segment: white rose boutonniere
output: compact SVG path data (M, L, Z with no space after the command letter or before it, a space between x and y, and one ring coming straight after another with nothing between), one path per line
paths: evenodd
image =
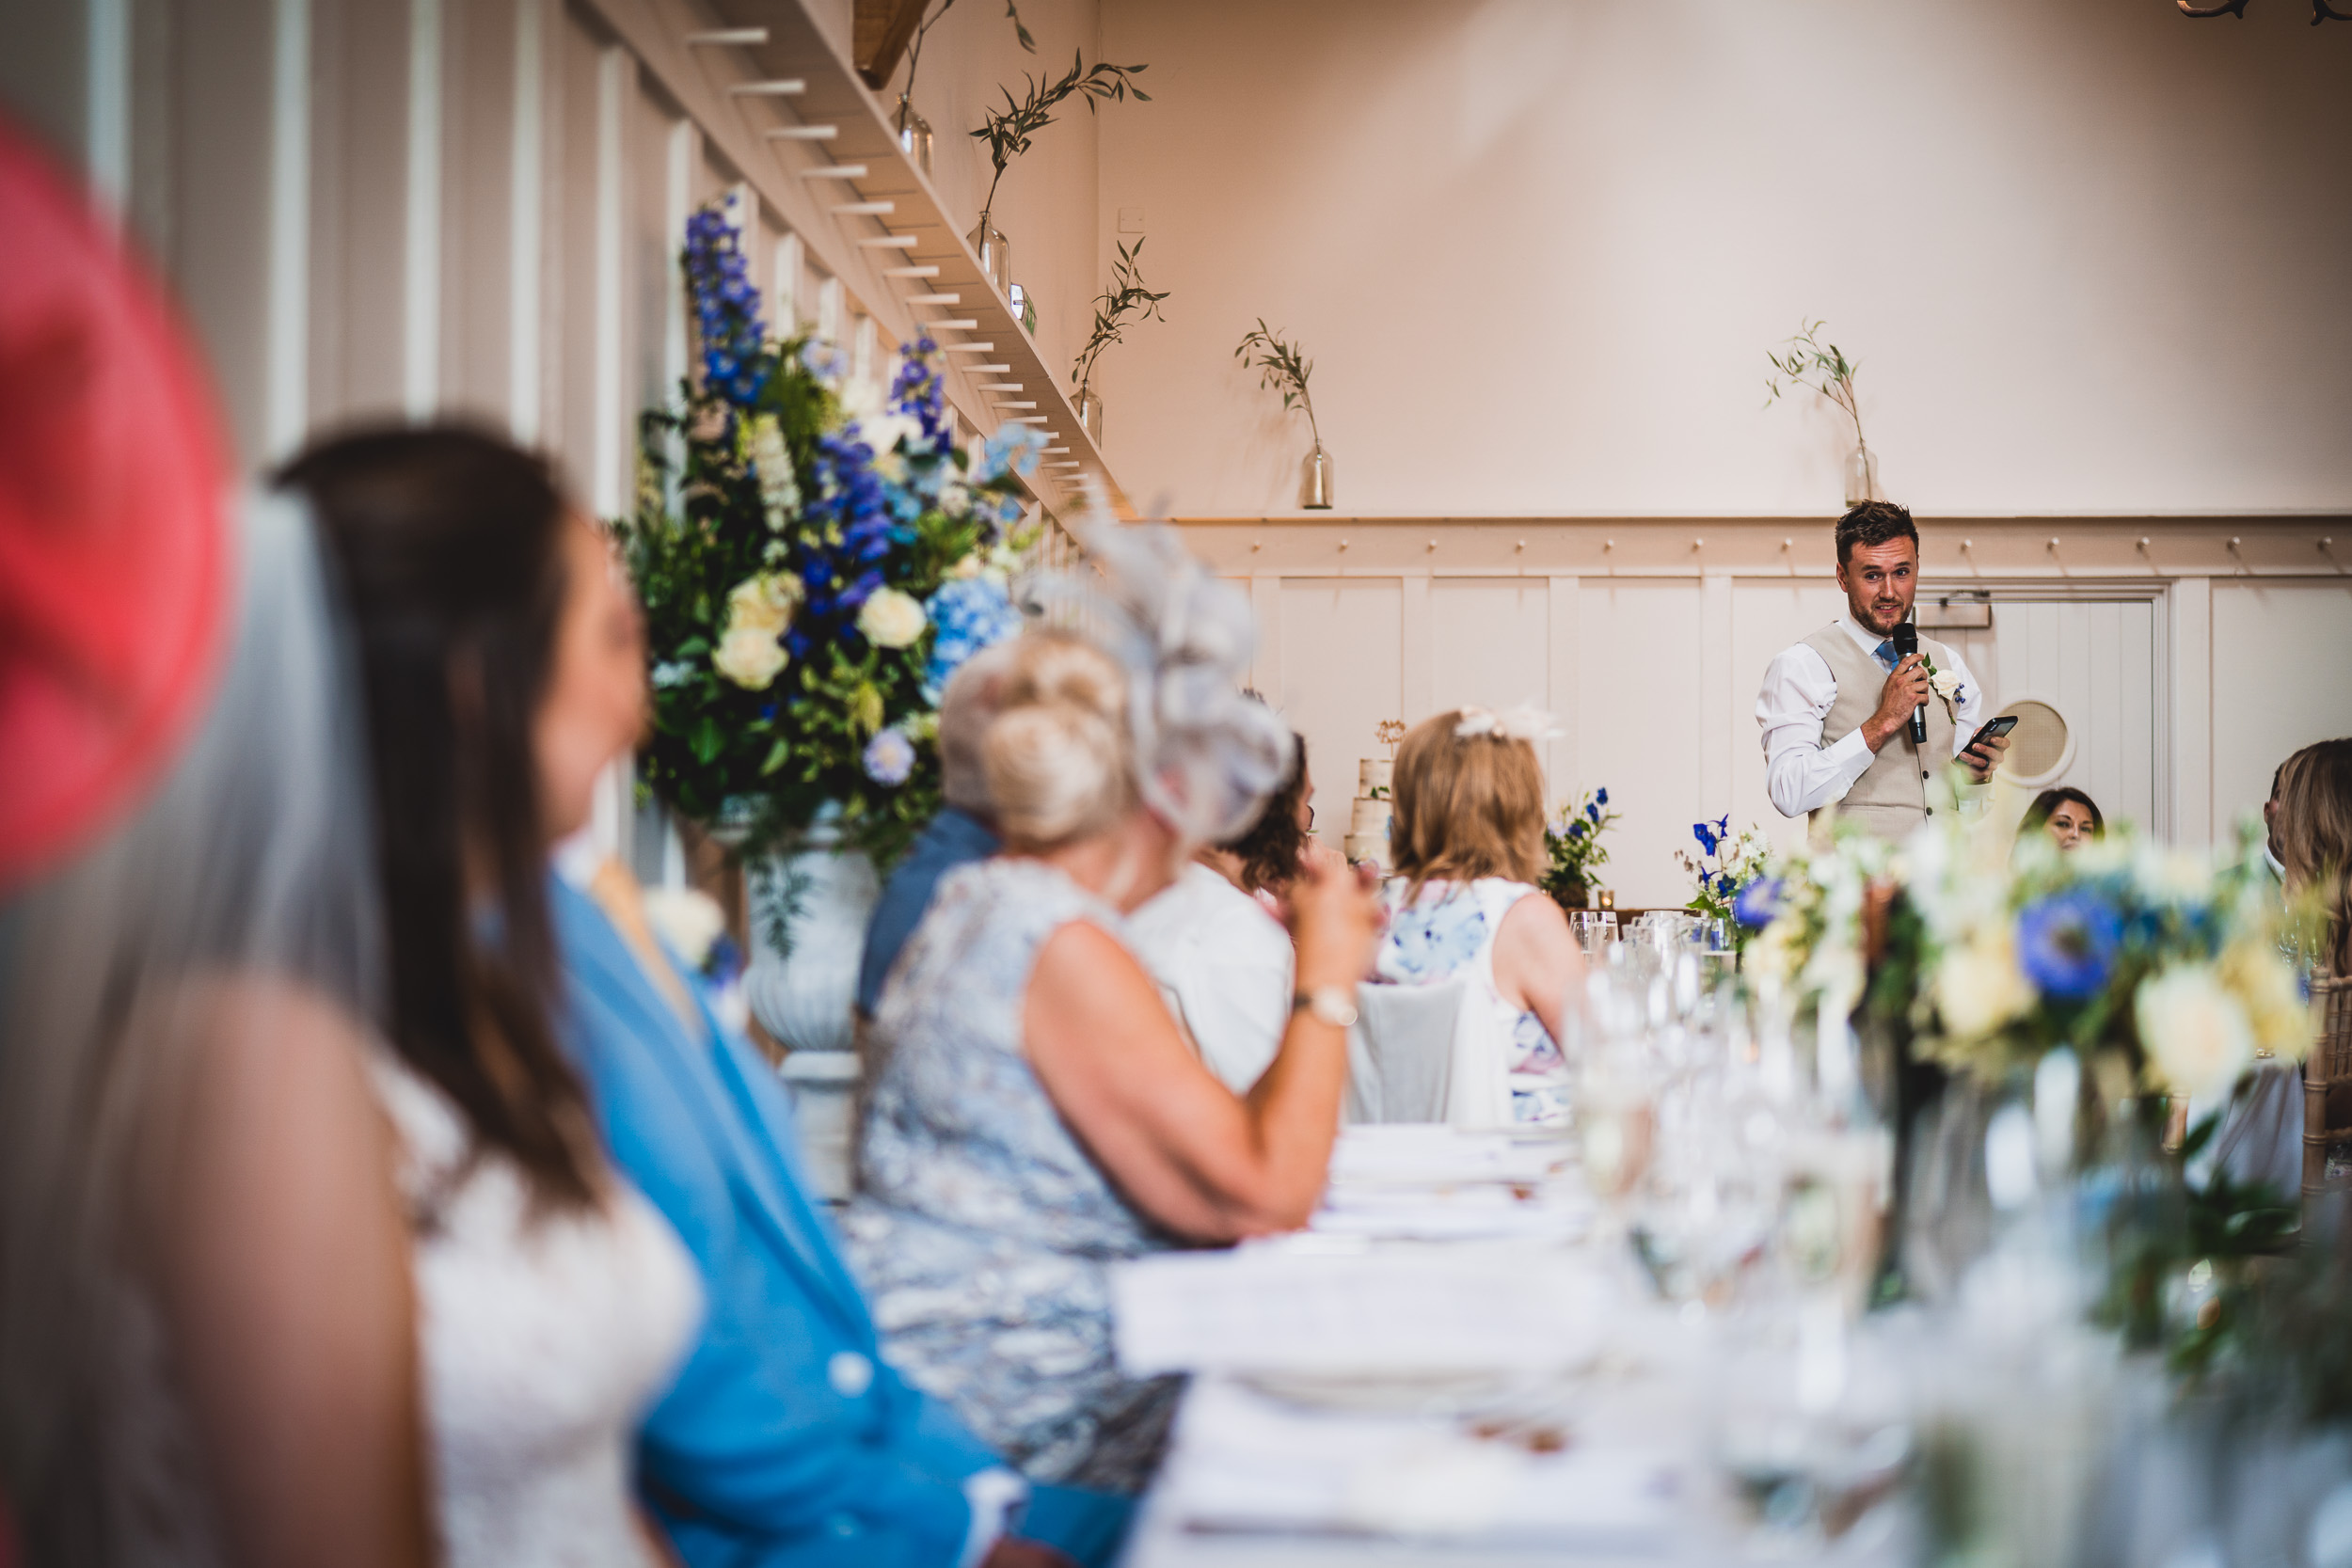
M877 646L894 649L908 647L920 638L928 624L927 612L921 603L900 590L885 587L875 590L863 604L857 619L857 629Z

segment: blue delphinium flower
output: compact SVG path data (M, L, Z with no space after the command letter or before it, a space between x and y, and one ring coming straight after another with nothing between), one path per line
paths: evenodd
M1585 818L1592 822L1598 823L1600 816L1599 803L1588 801L1584 813Z
M1584 820L1570 820L1566 827L1565 836L1571 840L1581 841L1586 834L1587 830Z
M926 701L937 705L948 679L961 665L979 651L1015 635L1022 629L1022 616L1003 586L989 578L980 577L947 581L925 606L936 633L922 689Z
M2043 994L2057 1000L2077 1002L2096 996L2107 983L2122 936L2122 921L2114 907L2090 889L2075 889L2055 894L2027 906L2018 916L2017 949L2020 968Z
M886 786L895 787L905 783L912 773L915 759L915 751L912 741L899 728L892 727L878 732L864 749L861 765L868 778Z
M1609 802L1609 796L1606 787L1597 789L1596 800L1598 806L1606 807Z
M1784 900L1785 880L1777 878L1758 878L1740 890L1733 903L1733 915L1740 925L1749 929L1760 929L1770 925L1780 911Z
M752 285L736 230L716 208L704 208L688 220L684 264L703 350L707 385L739 407L755 404L769 376L758 294Z
M1716 853L1720 840L1711 825L1706 822L1693 823L1693 837L1700 845L1705 855L1711 856Z

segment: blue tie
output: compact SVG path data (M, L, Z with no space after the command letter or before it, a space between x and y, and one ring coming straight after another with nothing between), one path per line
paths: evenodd
M1881 665L1891 673L1898 665L1899 661L1891 640L1881 641L1874 653Z

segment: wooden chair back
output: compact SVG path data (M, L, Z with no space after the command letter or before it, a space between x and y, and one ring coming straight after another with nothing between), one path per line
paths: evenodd
M2306 1195L2319 1192L2326 1182L2328 1152L2331 1145L2352 1142L2352 975L2336 975L2323 969L2314 975L2312 989L2313 1011L2320 1026L2305 1066L2305 1123L2303 1140L2303 1190Z

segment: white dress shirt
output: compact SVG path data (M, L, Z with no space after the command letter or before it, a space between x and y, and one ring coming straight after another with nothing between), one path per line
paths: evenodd
M1823 722L1836 697L1836 680L1826 660L1812 647L1801 641L1780 652L1767 668L1756 709L1767 760L1769 798L1783 816L1797 817L1843 798L1876 758L1859 728L1825 748L1822 744ZM1954 705L1954 756L1960 755L1979 726L1984 702L1982 689L1953 650L1948 672L1962 682ZM1840 615L1836 624L1874 661L1883 639Z
M1247 1094L1277 1054L1291 1014L1295 958L1288 932L1260 903L1207 865L1187 863L1174 883L1134 911L1124 922L1130 945L1154 977L1204 1065L1236 1094Z

